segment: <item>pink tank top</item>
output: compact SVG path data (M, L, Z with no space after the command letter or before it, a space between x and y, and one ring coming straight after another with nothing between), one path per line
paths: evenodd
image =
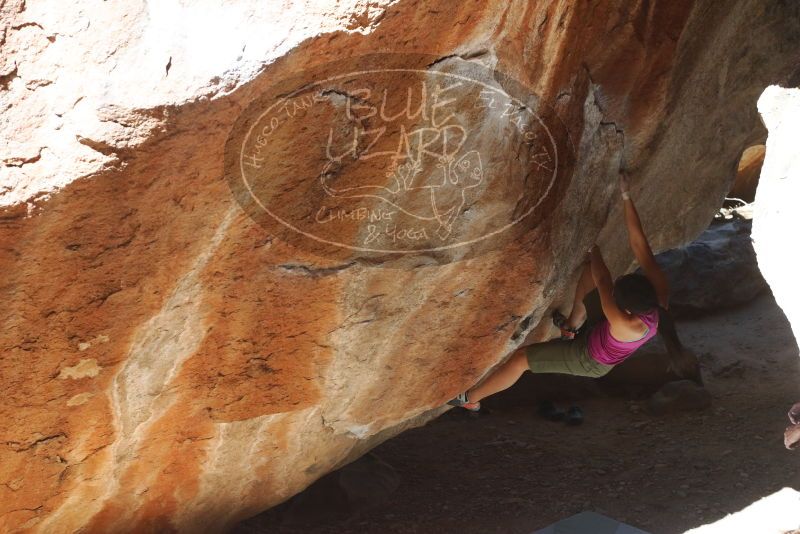
M594 360L607 365L616 365L625 359L655 335L657 331L659 316L657 308L650 312L637 316L644 322L648 329L644 336L638 340L629 342L620 341L614 338L610 331L610 324L607 319L600 322L589 332L588 343L588 349L591 356Z

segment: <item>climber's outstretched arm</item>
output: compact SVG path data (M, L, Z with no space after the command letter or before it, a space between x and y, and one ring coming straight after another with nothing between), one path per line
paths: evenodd
M620 171L620 186L623 200L625 221L631 248L645 275L652 284L656 292L660 305L664 308L668 308L669 290L669 284L666 276L657 263L642 227L638 213L630 196L628 179L626 173Z
M589 251L591 270L592 277L599 294L603 313L612 325L622 324L627 322L626 314L619 309L613 297L613 281L610 272L603 259L598 245L594 245Z

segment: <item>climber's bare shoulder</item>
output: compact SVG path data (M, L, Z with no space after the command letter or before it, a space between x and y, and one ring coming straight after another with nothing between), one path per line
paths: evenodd
M648 329L647 325L638 317L634 315L628 315L615 321L609 319L611 335L617 340L625 342L634 341L642 338L647 333Z

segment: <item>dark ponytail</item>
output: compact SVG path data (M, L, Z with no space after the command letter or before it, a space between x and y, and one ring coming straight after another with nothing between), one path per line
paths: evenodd
M694 354L684 348L678 336L672 316L666 309L660 306L657 294L652 284L647 277L637 272L624 275L615 280L613 293L616 304L619 308L638 315L647 313L654 309L658 309L659 319L658 331L664 341L669 358L668 370L681 378L690 379L702 386L702 380L698 360Z
M695 355L686 349L682 344L678 336L673 318L669 312L661 306L657 306L659 317L658 332L661 336L666 347L669 358L668 370L674 373L679 377L692 380L702 387L703 383L698 360Z

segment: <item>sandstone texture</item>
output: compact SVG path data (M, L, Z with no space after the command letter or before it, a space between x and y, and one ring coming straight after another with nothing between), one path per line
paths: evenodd
M548 338L550 309L567 306L586 248L597 240L614 274L634 268L622 224L616 180L621 163L632 172L632 191L655 249L663 250L689 241L704 229L730 189L744 148L766 142L755 104L767 85L797 83L800 7L792 2L633 2L365 1L201 2L7 2L1 4L0 98L3 157L0 180L0 355L0 530L11 532L213 532L279 503L395 434L440 414L444 402L479 379L526 338ZM377 114L382 87L405 96L421 79L442 90L444 76L462 76L440 102L445 118L418 116L392 122ZM413 251L387 250L388 234L368 243L375 221L357 216L391 208L404 229L419 220ZM297 121L266 133L260 106L295 95ZM790 159L771 160L773 150L791 155L789 131L768 140L764 173L777 188ZM265 161L249 196L235 183L245 165L233 149L257 146L253 162ZM778 96L775 88L759 101L768 126L796 96ZM390 53L377 63L393 68L358 79L371 93L336 73L375 65L375 52ZM371 158L401 140L420 159ZM517 98L512 107L487 104L483 89L496 96L503 89ZM329 224L317 235L306 235L324 202ZM320 132L331 134L338 156L332 157ZM383 111L397 115L403 100L394 98ZM368 130L386 133L378 142L359 136ZM779 302L798 323L765 269ZM418 138L402 135L413 126L425 127ZM276 224L278 214L294 224Z

